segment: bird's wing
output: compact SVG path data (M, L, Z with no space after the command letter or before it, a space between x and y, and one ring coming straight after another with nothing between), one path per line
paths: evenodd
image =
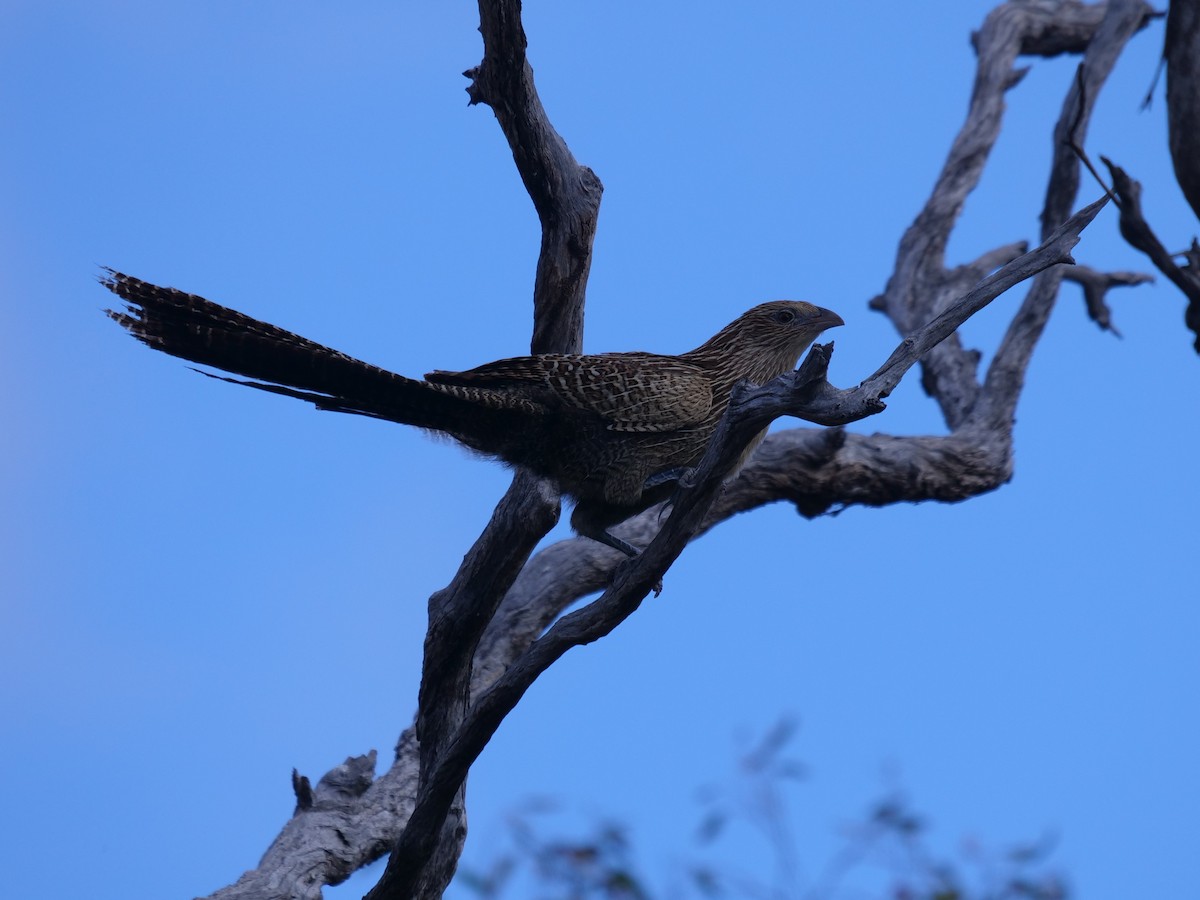
M713 403L711 382L706 371L673 358L646 353L614 353L591 355L564 355L550 354L501 360L462 372L432 372L425 377L429 382L501 390L523 386L556 399L567 406L593 412L602 418L610 430L629 432L662 432L685 428L703 421L709 414Z

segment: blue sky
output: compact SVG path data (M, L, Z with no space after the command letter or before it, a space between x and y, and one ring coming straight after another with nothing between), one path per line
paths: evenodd
M212 891L254 864L292 808L291 767L316 777L351 754L389 750L414 709L427 596L447 581L509 480L502 469L419 433L217 384L136 345L99 313L110 299L94 282L100 264L202 294L404 374L464 367L526 351L538 223L490 110L467 107L462 72L481 57L473 3L8 2L0 15L0 257L6 327L0 330L4 471L0 479L0 767L5 777L5 892L11 896L188 897ZM669 883L699 815L695 789L726 777L743 742L787 714L802 722L793 750L809 767L794 818L803 861L814 869L837 847L837 831L895 783L929 816L939 848L1058 835L1055 860L1084 897L1177 896L1197 879L1200 622L1195 584L1197 369L1176 291L1161 283L1112 296L1120 340L1095 329L1069 285L1033 362L1018 418L1015 479L999 492L961 504L859 510L808 523L783 505L733 519L689 549L666 577L666 591L604 642L571 653L528 693L472 771L468 865L490 858L508 812L534 794L629 823L652 882ZM702 3L529 4L525 23L542 98L560 132L606 184L589 295L585 348L685 351L755 302L782 296L815 301L842 314L831 378L851 385L884 360L898 337L865 303L884 287L901 233L921 206L965 110L974 60L967 40L990 3L926 3L920 22L894 4ZM1075 62L1030 60L1032 73L1010 96L1006 132L950 246L951 263L1036 233L1054 118ZM1167 244L1182 248L1197 228L1171 179L1161 101L1139 113L1161 43L1161 24L1136 37L1097 109L1088 149L1115 158L1145 183L1147 213ZM910 379L863 432L939 433L935 409ZM1076 258L1103 269L1147 269L1119 238L1111 209L1087 230ZM1016 293L968 324L964 338L990 356ZM730 858L755 866L755 841L734 839ZM369 874L327 896L358 896Z

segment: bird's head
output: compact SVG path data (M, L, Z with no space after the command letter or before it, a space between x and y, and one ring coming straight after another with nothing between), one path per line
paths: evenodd
M690 353L704 360L722 358L734 364L739 371L738 376L760 384L795 368L799 358L821 333L830 328L843 325L844 321L834 312L804 301L781 300L761 304L749 310L700 347Z

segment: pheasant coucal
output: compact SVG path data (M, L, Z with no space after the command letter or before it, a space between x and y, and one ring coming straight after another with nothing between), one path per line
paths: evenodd
M836 313L801 301L773 301L752 308L694 350L675 356L633 352L588 355L548 354L504 359L461 372L434 371L420 381L400 376L192 294L148 283L109 269L101 282L126 302L127 312L108 310L107 314L150 348L254 380L223 379L312 402L320 409L366 415L445 433L470 449L549 478L576 501L570 524L576 532L635 556L638 550L610 534L608 528L670 496L678 472L697 465L728 403L733 385L743 379L759 385L795 368L799 357L824 330L845 323ZM746 450L744 460L762 437L761 433Z

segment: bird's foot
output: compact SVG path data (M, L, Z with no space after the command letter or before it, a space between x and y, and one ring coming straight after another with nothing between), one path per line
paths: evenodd
M609 582L610 587L618 581L624 570L626 570L637 563L637 557L632 557L619 562L610 573ZM663 591L663 581L660 576L651 587L654 597L660 596Z
M587 536L598 542L624 553L627 558L619 563L611 572L609 583L615 582L622 568L635 564L641 552L637 547L613 535L607 531L601 531ZM663 583L660 577L651 588L655 597L661 595L663 588Z

